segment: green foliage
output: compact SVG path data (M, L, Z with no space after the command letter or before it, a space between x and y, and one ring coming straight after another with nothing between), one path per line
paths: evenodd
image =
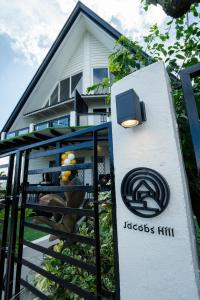
M46 235L47 234L45 234L41 232L35 231L31 229L27 228L25 228L24 231L24 239L30 241L32 241ZM26 209L25 213L25 217L26 219L33 215L33 213L32 209ZM18 217L17 242L17 248L18 246L18 237L19 231L18 233L19 227L19 225L21 214L20 210L18 213ZM3 210L2 208L0 211L0 220L4 221L5 212L4 208ZM3 224L0 224L0 243L1 245L1 241L3 230ZM9 212L9 223L11 223L11 209ZM4 191L3 190L4 194L2 198L3 198L4 200L6 191ZM7 237L8 236L9 238L9 231ZM0 191L0 195L1 193L2 191ZM9 226L8 229L9 230Z
M180 135L186 169L188 175L191 194L194 201L199 198L200 188L200 181L197 176L196 168L187 118L185 111L182 88L179 77L180 70L193 65L200 61L200 20L199 5L195 4L191 6L190 11L182 17L175 19L169 18L164 26L160 29L157 24L153 25L150 29L148 35L144 37L142 48L137 41L133 41L122 35L116 43L114 51L109 57L109 70L115 77L114 82L118 81L132 72L157 61L163 60L165 64L171 80L172 91ZM200 78L196 78L193 82L193 87L196 99L198 112L200 112ZM92 90L96 90L94 86Z
M109 204L110 196L110 192L100 193L99 200L108 200L100 206L101 213L100 214L100 229L101 253L102 285L104 289L110 292L114 292L115 288L114 279L114 265L113 250L112 227L112 222L111 205ZM85 271L84 270L62 262L49 256L46 256L43 263L43 268L55 275L66 280L66 282L70 282L90 292L95 293L96 282L95 276ZM77 243L66 246L62 240L61 242L54 247L54 251L58 252L82 261L95 265L95 248L89 245ZM74 294L61 287L40 275L36 275L35 282L37 288L50 296L51 299L58 300L66 299L81 300L80 296ZM79 235L90 237L94 237L94 223L92 219L88 218L79 226Z
M188 67L199 62L200 60L200 28L199 23L200 19L199 8L197 4L191 6L190 12L182 17L177 19L172 19L166 23L165 29L159 29L157 25L152 26L148 36L144 37L147 52L152 57L154 61L164 60L166 67L171 79L172 90L176 112L180 135L181 141L185 164L189 180L190 190L194 202L196 198L199 198L200 186L200 182L197 176L196 168L190 134L189 132L187 116L186 116L183 97L183 93L179 78L180 70ZM200 78L196 78L193 82L193 88L195 93L198 111L200 111Z

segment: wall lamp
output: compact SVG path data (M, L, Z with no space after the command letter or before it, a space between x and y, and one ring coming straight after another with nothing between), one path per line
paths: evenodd
M146 115L144 102L140 101L138 96L133 89L124 92L117 95L116 98L117 119L118 124L125 128L130 128L138 125L143 123L146 119Z

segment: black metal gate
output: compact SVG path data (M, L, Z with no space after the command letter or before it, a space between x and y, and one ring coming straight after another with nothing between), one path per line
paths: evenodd
M22 270L25 267L47 278L62 287L77 295L82 299L119 299L119 279L117 245L116 217L112 141L111 124L107 123L101 125L74 132L29 145L9 153L1 154L0 158L9 157L9 161L8 165L3 165L2 168L7 168L7 174L1 179L6 181L6 193L4 199L0 203L1 212L4 211L4 218L1 218L0 223L2 227L2 233L0 253L0 299L20 299L21 290L25 288L41 299L51 299L51 297L46 295L40 291L32 284L22 277ZM99 148L108 146L109 160L109 168L111 181L110 190L112 202L112 215L114 266L115 278L115 292L111 293L104 290L102 286L101 253L101 244L99 228L100 202L98 196L99 195L98 174L98 164ZM31 248L45 255L48 255L68 264L84 270L95 276L96 288L95 292L88 291L46 270L23 257L23 252L24 246ZM93 219L94 229L94 237L83 236L76 232L69 233L53 228L41 225L31 223L26 218L26 213L29 208L36 212L55 213L65 215L74 215ZM47 248L29 241L25 239L24 232L26 228L43 232L47 234L52 234L65 241L89 245L95 249L95 263L91 264L56 252L51 248ZM92 205L88 207L77 208L41 205L37 202L30 202L31 198L38 199L40 193L54 193L75 192L82 191L86 193L85 200ZM91 173L91 181L89 185L65 186L59 185L59 174L67 170L86 170ZM91 162L77 163L73 165L61 166L60 161L61 154L67 151L77 151L86 153L91 152L93 159ZM50 185L31 184L29 181L32 175L37 181L41 174L56 174L54 182ZM39 159L49 160L53 158L56 164L52 167L43 167L38 168L35 162Z

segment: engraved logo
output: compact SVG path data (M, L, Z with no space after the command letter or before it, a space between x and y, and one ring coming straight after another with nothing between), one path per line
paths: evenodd
M158 172L148 168L137 168L132 170L126 174L122 182L121 189L121 193L123 201L129 210L136 215L145 218L149 218L154 217L162 213L166 208L169 202L169 198L170 194L169 187L166 181Z

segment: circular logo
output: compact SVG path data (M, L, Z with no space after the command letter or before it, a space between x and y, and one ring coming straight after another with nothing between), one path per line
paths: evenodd
M160 214L164 211L167 206L169 202L169 198L170 194L169 187L166 181L158 172L148 168L142 167L144 168L137 168L132 170L126 174L122 182L121 189L121 193L123 201L129 210L136 215L145 218L149 218L154 217Z

